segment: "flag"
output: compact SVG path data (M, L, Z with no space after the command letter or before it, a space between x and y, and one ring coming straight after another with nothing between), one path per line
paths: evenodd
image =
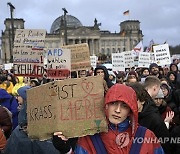
M129 15L129 10L128 10L124 12L123 11L123 15Z
M143 44L141 40L132 50L136 52L143 52L144 50Z
M143 44L141 40L132 50L134 56L138 56L139 54L139 52L143 52L144 50Z
M153 39L152 39L149 44L150 45L146 48L145 52L152 52L152 46L154 43Z

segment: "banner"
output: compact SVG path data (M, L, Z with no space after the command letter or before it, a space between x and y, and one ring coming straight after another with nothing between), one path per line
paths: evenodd
M112 70L115 71L125 71L125 60L124 53L112 53Z
M27 93L27 108L28 130L28 134L30 138L43 140L51 138L54 132L61 131L67 138L78 137L95 134L101 132L107 132L107 124L105 116L104 105L104 90L103 81L102 77L98 76L91 76L86 78L70 79L60 80L48 83L28 90Z
M155 58L156 63L161 66L171 64L171 59L169 49L169 45L167 44L162 44L164 45L159 45L153 46L153 47Z
M15 72L15 75L20 76L24 76L35 77L42 76L44 72L43 62L44 52L44 45L46 32L45 30L25 29L17 29L15 35L13 53L13 60Z
M125 64L125 68L130 68L134 67L134 59L133 52L131 51L126 51L124 52Z
M150 62L150 53L142 52L139 53L138 67L144 67L149 68Z
M47 51L47 77L53 79L62 79L69 78L71 73L71 53L70 49L53 48L49 48Z
M98 57L96 56L90 56L91 65L95 70L97 63Z
M70 49L71 51L71 71L84 70L90 69L91 68L90 57L90 53L89 48L87 43L83 43L81 44L76 44L72 45L62 46L63 49Z

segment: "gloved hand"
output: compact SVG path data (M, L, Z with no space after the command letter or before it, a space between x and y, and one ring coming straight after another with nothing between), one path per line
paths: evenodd
M55 148L60 151L61 154L64 154L70 151L71 148L69 140L65 141L61 139L61 138L56 135L53 135L52 142Z

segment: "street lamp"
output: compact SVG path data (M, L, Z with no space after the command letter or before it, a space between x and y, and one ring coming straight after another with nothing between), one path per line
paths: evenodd
M12 49L14 42L14 23L13 16L13 12L15 8L9 1L8 3L6 4L10 6L11 22L12 34L12 43L11 41L12 45L10 49L10 61L12 64L13 60L13 56ZM10 45L11 45L11 44L10 43Z
M69 12L64 8L61 9L64 11L64 37L65 45L69 44L67 42L67 27L66 14Z

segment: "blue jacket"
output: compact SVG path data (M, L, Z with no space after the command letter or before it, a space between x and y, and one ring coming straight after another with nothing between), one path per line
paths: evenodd
M14 97L7 93L7 91L3 89L0 89L0 104L5 107L10 111L11 111L12 115L13 129L15 129L18 124L18 111L17 106L18 108L18 103L15 97Z

